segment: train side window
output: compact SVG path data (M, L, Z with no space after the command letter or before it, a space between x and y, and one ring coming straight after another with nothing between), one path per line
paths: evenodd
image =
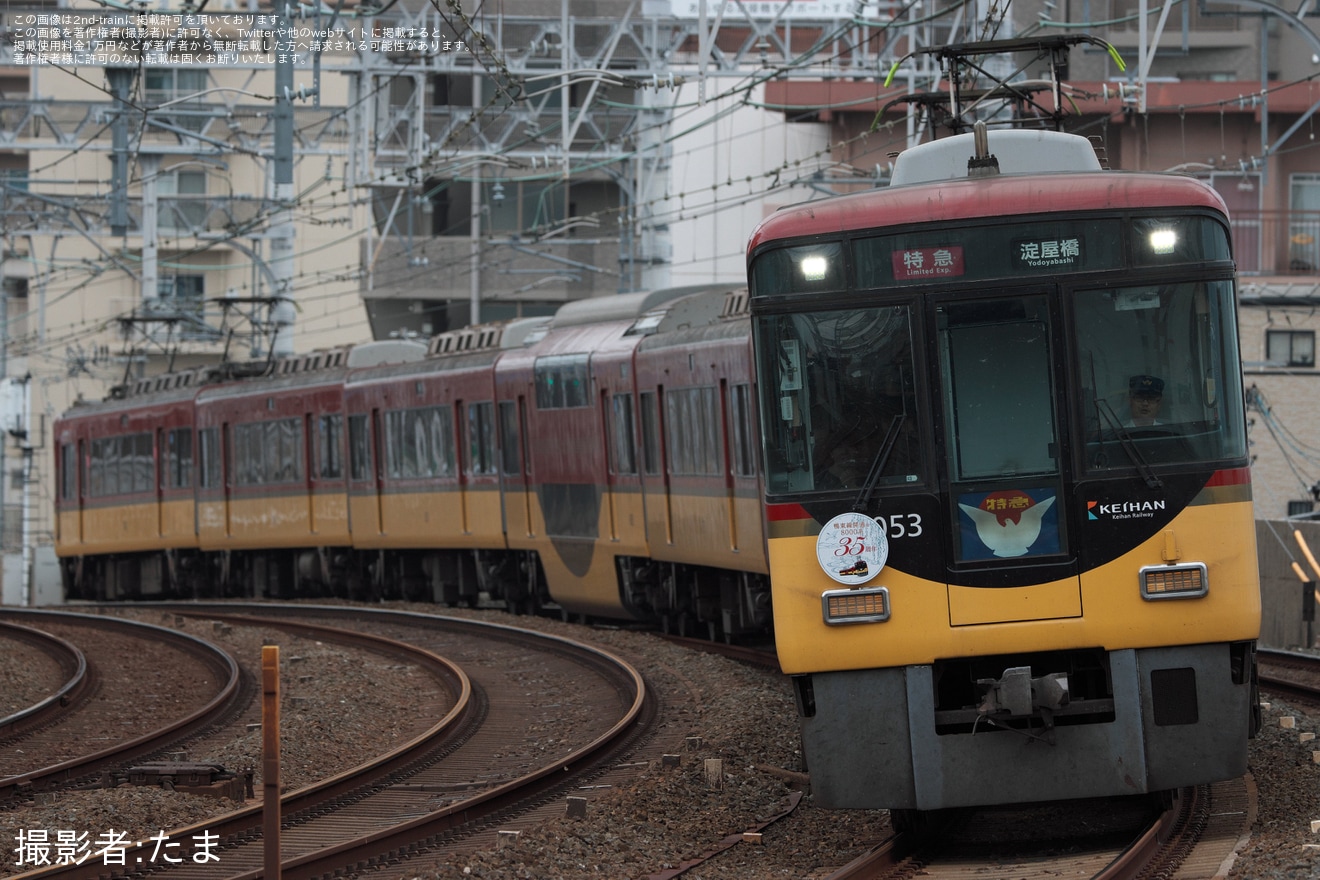
M264 430L260 423L236 424L233 429L233 439L239 466L233 477L233 484L239 486L260 484L265 481L265 453Z
M751 427L751 392L749 383L735 384L729 388L731 425L730 429L734 474L738 476L754 476L756 472L755 449Z
M639 399L642 435L643 471L648 475L658 475L661 471L660 440L660 422L657 392L646 391L640 393Z
M553 409L581 407L590 405L590 397L588 393L589 371L589 353L566 355L555 355L538 358L533 366L538 409Z
M348 423L349 433L349 462L351 479L358 481L364 481L370 479L372 472L372 467L370 439L366 415L351 415Z
M456 452L453 428L453 412L447 407L436 407L428 410L427 415L430 437L430 445L433 457L433 473L438 476L453 476L456 472Z
M76 482L75 478L76 470L76 447L71 444L61 444L59 452L60 487L60 500L73 500L76 495Z
M715 387L700 387L668 391L666 395L666 406L670 472L677 475L719 475L722 470L718 399Z
M517 405L515 401L500 401L498 406L500 441L501 470L504 475L517 475L521 473L521 441Z
M198 455L199 483L202 488L216 488L220 486L221 474L221 460L219 446L219 433L218 428L213 427L201 429L198 433Z
M343 417L337 413L319 417L317 428L317 474L322 479L341 479L343 475Z
M415 477L415 449L410 442L405 450L404 411L389 411L384 414L383 424L385 473L391 478ZM407 454L413 452L412 457Z
M88 497L99 497L104 494L105 472L102 450L104 439L92 439L90 444L88 472Z
M635 475L637 471L633 402L632 393L612 394L610 405L610 429L612 441L611 458L612 469L615 474L628 475Z
M278 482L301 482L304 474L303 461L303 423L300 418L276 420L279 453L277 473L273 479Z
M491 401L468 404L467 408L469 460L468 474L473 475L490 475L496 473L496 453L494 415L494 409Z
M192 431L189 427L168 431L165 436L164 465L165 473L162 480L163 485L171 489L191 488L193 481L193 442Z
M132 491L139 494L152 492L156 486L156 469L153 451L153 435L149 433L134 434L131 439L132 485Z

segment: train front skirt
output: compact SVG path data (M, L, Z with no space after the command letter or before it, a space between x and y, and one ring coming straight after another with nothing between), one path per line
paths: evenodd
M1247 742L1255 690L1249 664L1250 645L1213 644L1121 650L1108 653L1113 697L1109 720L1051 726L1043 736L1039 728L1014 729L989 723L938 730L932 665L820 673L795 679L813 799L825 808L883 808L928 810L963 806L1141 794L1238 777L1246 771Z

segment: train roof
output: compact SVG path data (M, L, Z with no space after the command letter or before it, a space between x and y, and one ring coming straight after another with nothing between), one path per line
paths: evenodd
M739 282L694 286L692 291L648 311L637 318L624 335L647 335L659 333L671 333L689 327L707 326L746 312L746 282Z
M571 302L561 307L552 320L550 327L554 329L623 320L635 320L643 315L677 299L714 290L726 289L733 285L708 283L666 288L643 292L610 295Z
M1105 171L1088 165L1088 170L1057 171L1049 164L1045 173L1007 173L967 179L965 164L972 152L963 145L970 134L944 140L957 142L952 150L939 152L916 182L787 206L764 220L751 234L747 251L749 258L766 243L781 239L842 234L846 232L921 223L944 223L1007 215L1152 208L1202 208L1227 213L1223 200L1208 184L1187 176L1166 173ZM937 176L952 168L950 156L960 149L964 166L962 179L948 179ZM1002 141L990 138L991 148ZM1009 167L1021 167L1016 160Z

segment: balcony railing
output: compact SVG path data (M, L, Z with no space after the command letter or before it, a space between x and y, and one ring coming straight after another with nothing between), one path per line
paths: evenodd
M1231 213L1231 226L1234 254L1240 274L1255 276L1320 276L1320 211L1239 211Z

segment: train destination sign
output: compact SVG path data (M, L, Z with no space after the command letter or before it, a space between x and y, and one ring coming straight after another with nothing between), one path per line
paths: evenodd
M906 248L893 251L892 260L894 278L898 281L954 277L961 277L965 272L963 250L960 245Z
M1066 238L1036 239L1020 239L1013 242L1014 264L1020 268L1028 268L1075 267L1081 263L1082 255L1081 239L1076 237Z

